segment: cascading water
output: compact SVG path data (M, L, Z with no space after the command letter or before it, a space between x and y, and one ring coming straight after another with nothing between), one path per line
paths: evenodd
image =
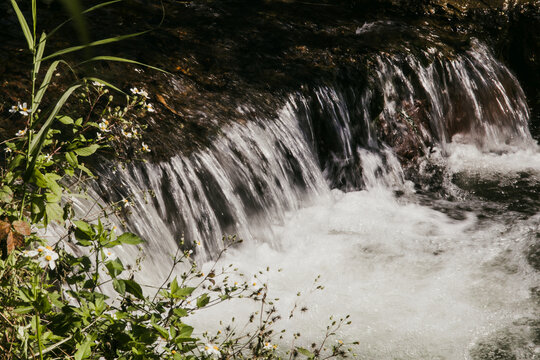
M272 119L256 118L256 108L238 107L251 122L227 126L207 149L156 164L132 164L112 172L112 164L104 166L93 191L106 200L132 199L132 211L125 214L126 228L147 238L144 283L156 283L169 271L169 253L174 253L182 236L190 247L194 242L203 242L198 258L207 260L220 249L223 234L237 234L247 241L222 261L234 263L247 275L269 265L283 272L269 272L266 279L271 295L281 297L284 309L296 302L296 292L305 288L320 273L327 291L304 299L310 311L285 323L303 333L306 342L319 337L330 314L352 314L353 331L338 335L347 340L361 340L356 352L361 359L489 359L481 353L490 340L508 342L509 359L533 359L540 351L532 336L537 307L529 289L538 284L539 274L527 263L524 251L538 239L540 216L537 208L527 213L515 211L460 184L475 182L476 176L513 182L525 175L533 209L539 203L540 154L527 129L528 113L523 93L514 77L478 42L468 52L447 59L432 47L421 57L383 54L373 57L374 70L365 89L323 85L291 95L286 104ZM407 180L401 165L407 162L418 165L419 174L427 163L441 167L448 197L415 194L415 185ZM194 320L210 330L224 315L222 308ZM233 303L231 307L237 318L249 312L249 305ZM412 155L403 150L404 146L415 147Z

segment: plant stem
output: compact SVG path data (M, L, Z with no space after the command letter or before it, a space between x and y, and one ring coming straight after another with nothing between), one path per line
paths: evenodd
M36 322L37 336L39 351L40 356L40 360L43 360L43 354L42 350L43 344L42 346L41 332L39 316L39 312L36 312Z

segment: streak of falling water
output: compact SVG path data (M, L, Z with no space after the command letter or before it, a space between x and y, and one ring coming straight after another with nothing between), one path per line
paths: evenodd
M254 118L245 125L236 124L226 127L207 149L154 164L132 164L123 169L102 168L100 181L92 190L95 195L114 201L129 197L134 205L125 212L126 228L146 237L144 283L159 283L170 267L169 255L177 249L180 238L185 238L189 247L200 240L199 259L208 259L222 247L221 235L236 233L248 241L223 261L235 263L247 275L269 265L285 271L267 274L271 294L283 299L280 310L292 307L298 293L319 273L327 291L303 299L311 310L306 315L284 323L287 327L300 330L310 342L323 332L327 315L351 313L355 324L350 332L338 334L348 340L361 340L357 351L361 359L467 359L475 343L499 331L513 331L534 317L535 308L529 289L540 281L538 274L524 259L523 250L536 240L540 213L524 218L508 213L509 221L480 220L485 214L464 210L459 220L423 204L406 179L396 154L378 137L371 104L380 92L383 98L380 116L399 130L399 112L417 101L424 102L430 146L441 148L441 166L447 169L450 183L452 175L476 171L482 176L500 177L506 170L512 180L524 171L534 181L540 174L538 150L527 129L528 114L523 93L514 77L478 42L472 49L449 60L428 50L429 65L410 55L377 55L377 70L369 82L374 88L355 90L319 85L310 93L293 94L272 120ZM215 328L226 310L219 308L191 321L205 329ZM242 302L225 309L239 316L249 316L250 306ZM536 345L526 343L518 360L530 360ZM490 207L476 198L461 198L468 206L476 202ZM124 259L137 256L125 248ZM344 192L331 188L343 185L346 190L363 190ZM77 203L79 211L87 209L88 203ZM447 206L461 208L459 202ZM372 30L364 26L359 33Z

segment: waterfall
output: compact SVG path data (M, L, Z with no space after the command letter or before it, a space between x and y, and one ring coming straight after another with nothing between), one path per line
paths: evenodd
M285 326L300 327L309 341L325 331L322 319L333 313L351 313L356 325L353 336L361 339L358 352L361 359L467 359L488 337L530 332L535 309L529 290L540 278L524 259L523 250L535 241L539 229L537 209L526 214L510 212L499 203L470 195L454 195L465 202L419 196L407 176L411 170L422 172L427 161L446 169L447 184L454 181L453 176L464 176L470 181L474 168L496 180L506 176L511 183L526 173L533 196L540 176L540 155L527 127L529 116L523 92L513 75L493 57L486 46L474 40L470 50L449 55L431 47L418 54L380 53L372 57L367 82L314 83L288 95L284 105L272 118L257 117L256 104L247 104L236 109L249 121L224 126L208 147L186 155L180 154L158 163L131 163L121 167L109 162L99 169L100 177L90 191L108 202L129 198L134 205L123 212L124 228L147 238L145 283L156 283L169 271L170 257L183 238L187 247L196 249L198 260L209 260L222 246L222 235L237 234L246 241L222 261L234 263L247 275L269 264L285 271L266 275L272 294L284 299L285 307L294 305L296 292L321 273L330 292L306 300L312 311L302 318L287 322ZM529 359L536 350L529 337L511 336L510 348L521 346L519 360ZM212 329L227 311L218 308L195 320L205 329ZM250 305L233 303L231 312L246 316ZM497 213L493 218L475 210ZM76 205L80 212L88 205L81 202ZM373 30L368 27L361 27L359 34Z
M368 82L372 87L361 89L324 85L290 95L285 105L271 119L254 117L245 124L232 124L225 127L208 148L186 156L178 155L160 163L150 164L132 163L120 169L109 163L100 169L100 179L94 190L110 201L131 198L135 206L125 214L127 228L148 239L151 246L168 248L183 238L190 244L204 242L203 257L208 257L219 248L222 235L237 234L246 239L253 238L254 229L281 222L286 211L297 209L314 197L318 197L336 187L346 190L357 190L374 184L383 172L393 172L394 184L404 181L404 174L397 161L404 161L399 151L401 137L412 137L410 146L424 154L429 152L428 147L445 147L452 139L473 144L484 150L496 148L509 144L531 145L532 140L527 127L528 112L524 95L516 80L505 67L496 61L485 46L475 42L470 50L449 60L431 50L424 52L433 60L426 65L422 59L409 55L377 55L375 59L376 69ZM369 157L379 157L385 165L377 167L367 166ZM420 103L422 115L407 115L415 103ZM236 111L250 117L253 112L240 107ZM374 105L377 95L382 96L382 107ZM272 236L268 234L265 239L271 242Z
M150 240L149 246L162 249L166 252L178 245L181 237L189 243L202 242L202 257L208 257L222 246L221 240L224 235L237 233L246 238L253 238L252 231L260 224L281 222L285 211L298 208L311 196L320 196L328 191L311 149L305 140L295 116L301 102L292 97L287 105L279 111L275 119L254 119L246 125L234 124L223 130L223 134L207 149L187 156L177 156L158 164L131 164L125 167L112 170L110 165L101 169L101 178L95 191L117 201L128 197L134 205L125 214L129 229Z

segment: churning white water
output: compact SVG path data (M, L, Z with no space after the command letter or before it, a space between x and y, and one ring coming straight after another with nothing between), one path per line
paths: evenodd
M538 285L540 278L524 259L523 251L536 237L539 227L540 213L526 220L510 224L490 223L479 226L476 213L467 213L464 220L455 220L442 213L417 203L412 193L397 198L382 180L379 186L373 186L367 190L344 193L335 189L329 197L321 199L311 206L289 213L283 226L274 226L276 243L272 245L251 242L231 252L223 263L233 263L248 275L263 271L262 279L268 284L270 296L281 298L279 309L286 314L296 301L309 310L280 325L292 332L300 332L308 344L322 337L330 315L343 316L350 313L353 324L337 335L345 341L360 341L355 351L360 359L466 359L475 344L501 331L510 331L520 323L535 317L534 304L530 298L530 287ZM526 168L540 175L540 153L514 153L513 158L490 160L494 155L479 153L476 148L456 146L449 162L455 161L454 157L467 156L469 160L468 171L474 161L485 165L488 160L494 170L507 172L516 160L533 160ZM196 319L209 328L216 325L216 319L227 319L231 313L238 318L256 309L246 307L246 302L239 302ZM531 359L537 349L528 339L520 340L526 343L523 359ZM325 290L308 294L313 281L319 274ZM297 291L307 294L297 300ZM268 264L274 271L264 271ZM452 164L458 172L464 169Z

